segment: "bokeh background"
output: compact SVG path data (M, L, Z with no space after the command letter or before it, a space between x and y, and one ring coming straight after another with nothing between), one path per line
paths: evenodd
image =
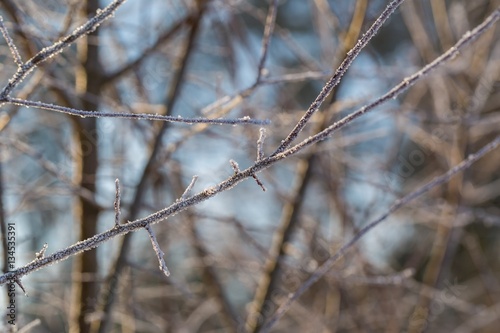
M363 226L383 213L394 201L455 165L500 134L500 54L499 27L493 27L453 60L397 98L360 118L325 141L258 174L267 192L251 179L153 227L172 276L163 276L146 232L140 231L34 273L22 279L29 297L17 289L18 328L33 323L30 332L258 332L289 293L294 291ZM12 95L85 110L166 114L187 117L248 117L272 120L266 128L265 154L272 153L297 122L350 49L389 3L384 0L281 0L261 80L256 82L265 22L271 2L262 0L155 0L145 1L128 0L113 16L90 35L38 67ZM145 216L167 206L180 197L194 175L198 176L195 193L232 175L231 158L243 169L256 162L259 126L188 125L139 120L79 118L39 109L0 105L1 224L16 223L16 266L25 265L47 242L48 254L114 226L115 178L121 179L123 222ZM500 232L500 150L496 149L463 173L400 209L362 240L298 300L272 330L278 332L496 332L500 323ZM341 82L297 140L304 139L374 99L449 49L463 34L478 25L500 5L498 0L406 0L359 56ZM70 32L110 1L33 0L27 1L0 0L0 13L24 61ZM0 44L0 80L3 88L17 68L3 39ZM7 304L6 288L2 288L2 304ZM2 269L7 270L5 246Z

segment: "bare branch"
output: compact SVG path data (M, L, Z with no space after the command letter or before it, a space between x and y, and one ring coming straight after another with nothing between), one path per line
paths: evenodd
M310 137L298 144L276 155L276 153L270 156L278 156L282 154L286 156L296 153L305 147L323 140L329 137L337 130L352 122L353 120L370 111L376 107L396 97L420 80L446 62L458 55L460 50L468 44L476 39L496 23L500 18L500 9L497 9L482 23L470 32L464 34L460 40L451 48L419 71L408 77L388 92L373 102L364 106L356 111L343 118L315 135Z
M52 45L41 50L36 55L20 66L18 70L1 92L0 95L1 99L7 97L14 88L39 64L59 53L65 48L74 43L77 39L94 31L103 21L112 16L117 9L126 0L116 0L103 9L97 11L96 15L81 26L75 29L73 32Z
M230 110L238 105L246 98L250 96L258 86L255 84L248 88L242 89L233 94L222 97L201 109L200 113L204 115L210 114L220 109L224 112ZM276 84L290 82L297 82L312 79L324 79L329 77L332 75L327 72L308 71L308 72L288 74L270 78L260 78L260 85L269 84Z
M168 269L164 260L164 253L161 249L154 233L150 225L149 224L144 227L147 231L151 241L154 250L157 256L160 265L159 266L160 270L168 277L170 273Z
M253 174L252 177L265 193L266 189L264 185L256 175L257 174Z
M119 179L116 179L115 182L115 199L114 203L115 217L115 226L117 226L120 224L121 214L121 196Z
M25 100L7 97L3 100L4 102L27 107L32 107L59 112L81 117L110 118L136 119L151 120L155 120L180 123L193 124L208 124L231 125L243 124L262 125L266 125L271 122L268 120L256 120L246 116L242 118L232 119L217 118L213 119L207 118L183 118L179 116L171 116L155 114L133 113L106 112L96 111L87 111L66 107L48 103Z
M3 19L1 15L0 17L0 30L13 56L15 62L18 66L22 66L23 62L21 57L8 31L3 22Z
M25 296L29 296L28 295L24 286L21 281L20 277L15 277L14 280L16 283L22 290L25 295Z
M262 47L261 56L259 61L257 78L255 84L256 85L259 83L262 77L265 63L267 57L270 41L271 36L274 29L277 12L278 0L273 0L269 10L268 17L267 15L264 31L264 35L262 41Z
M260 128L259 133L259 138L257 142L257 161L259 161L263 159L264 157L264 149L263 147L266 135L265 130L264 128Z
M187 188L185 190L180 199L181 200L187 199L189 196L194 186L198 179L198 176L196 175L194 176L193 176L191 181Z
M272 155L273 156L278 154L284 151L300 133L314 113L317 111L328 96L338 84L343 76L354 61L361 51L378 31L383 24L404 0L393 0L372 25L368 31L359 39L354 48L349 51L345 59L338 68L335 73L325 85L317 97L306 112L286 138Z
M49 265L68 258L74 255L94 248L112 238L143 228L148 225L157 223L192 206L200 203L222 192L232 188L242 181L267 168L279 161L295 154L310 145L325 139L332 133L335 124L314 136L276 155L265 158L246 169L236 173L215 186L210 187L190 197L176 202L162 210L145 217L114 228L75 244L41 259L35 260L24 266L0 276L0 285L6 283L9 279L18 278ZM370 109L385 102L413 84L419 79L423 77L454 56L468 43L477 38L496 22L500 17L500 9L496 9L485 21L472 31L466 34L447 52L433 62L392 90L379 100L371 104ZM455 174L465 169L487 153L500 145L500 136L499 136L469 158L447 172L411 194L396 202L390 209L389 214L400 207L431 188L445 182ZM373 222L361 233L338 252L336 257L341 257L356 241L372 228L386 218L385 214L381 219ZM365 106L362 112L358 111L354 113L360 115L366 112ZM291 302L301 295L295 295ZM313 284L316 280L311 280L309 284ZM278 316L282 316L284 312L280 312Z
M188 21L194 18L194 14L192 13L178 22L173 25L169 30L160 35L154 44L150 47L144 50L136 59L113 72L108 74L104 79L104 83L108 83L114 80L128 72L136 68L146 60L144 59L148 59L148 56L152 54L160 48L167 41L173 37L182 27L188 23Z
M235 174L237 174L241 172L241 171L237 162L231 159L229 162L234 171Z

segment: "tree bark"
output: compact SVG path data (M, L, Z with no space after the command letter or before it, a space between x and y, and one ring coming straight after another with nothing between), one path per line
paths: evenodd
M95 306L97 302L98 290L97 276L98 270L97 250L92 250L75 257L73 272L72 301L70 332L75 333L90 333L90 322L88 316L95 311ZM78 45L78 49L81 65L76 74L76 88L82 97L82 105L84 110L97 110L103 74L102 66L99 60L99 52L98 37L100 29L96 29L92 34L82 39ZM95 193L96 187L96 177L98 166L98 143L97 118L80 118L75 121L75 138L79 153L76 157L77 161L75 173L81 187ZM78 201L76 215L78 226L78 236L80 240L94 236L97 232L97 223L99 212L98 208L94 205L80 197ZM83 15L89 17L95 14L99 4L97 0L88 0L83 7Z

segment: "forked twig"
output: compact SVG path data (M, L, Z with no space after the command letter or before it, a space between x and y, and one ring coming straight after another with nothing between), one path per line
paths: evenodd
M295 153L308 146L323 140L329 137L337 130L349 124L354 120L364 114L372 110L376 107L388 101L393 98L395 98L417 82L435 70L441 65L457 56L460 50L483 34L487 30L493 26L500 18L500 9L497 9L473 30L464 34L458 42L446 52L417 72L401 81L398 85L393 88L388 92L371 103L362 107L356 111L350 114L318 133L306 139L300 143L290 148L285 150L279 154L274 154L270 156L275 156L283 154L287 156Z
M105 20L114 14L115 10L126 0L116 0L102 10L98 10L95 16L90 19L84 24L76 29L70 34L50 46L43 49L25 63L23 63L19 54L7 30L3 24L2 18L0 16L0 30L6 41L17 65L18 69L8 83L0 93L0 102L13 104L28 107L34 107L68 114L83 117L99 117L116 118L157 120L193 124L197 123L214 124L225 124L229 125L244 124L264 125L269 124L269 120L256 120L246 117L235 119L188 118L169 116L154 114L144 114L109 112L105 112L86 110L82 110L36 101L14 98L9 96L13 89L22 82L31 71L38 65L62 51L81 37L93 31Z
M154 233L150 225L149 224L144 227L147 231L151 241L152 245L153 248L157 256L159 263L159 267L162 272L168 277L170 273L166 265L164 258L164 253L161 249Z
M343 76L364 47L366 46L373 36L375 36L380 28L384 23L404 0L393 0L385 9L364 35L360 38L356 44L347 54L345 59L325 85L317 97L293 129L272 155L273 156L278 154L284 151L300 133L314 113L317 111L328 96L338 84Z

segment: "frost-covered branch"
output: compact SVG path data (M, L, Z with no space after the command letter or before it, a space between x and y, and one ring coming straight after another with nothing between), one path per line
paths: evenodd
M157 256L159 263L159 268L167 277L170 276L170 273L165 262L164 257L164 253L161 249L158 242L153 230L150 225L144 226L147 231L151 241L153 249L155 252Z
M191 181L190 183L185 190L182 195L180 199L181 200L185 199L189 197L192 191L192 190L198 179L198 176L196 175L194 176L193 176Z
M0 30L11 52L15 62L18 66L22 66L23 62L21 57L8 31L3 22L3 18L0 15Z
M193 124L221 124L228 125L247 124L264 125L269 124L269 120L257 120L246 117L236 119L184 118L166 115L150 114L121 113L117 112L105 112L89 110L81 110L53 104L10 97L9 95L16 86L20 84L25 77L39 64L59 53L65 48L72 44L79 38L94 31L103 21L113 15L116 10L125 0L116 0L103 9L97 11L96 15L81 26L76 29L70 34L52 45L43 49L25 63L23 63L13 41L4 25L0 16L0 31L4 37L18 67L17 71L0 93L0 103L8 103L28 107L33 107L53 111L65 113L71 115L83 117L98 117L153 120ZM265 59L266 53L264 49L262 59ZM275 11L274 5L270 12Z
M149 120L155 120L180 123L195 124L208 124L231 125L243 124L262 125L266 125L271 122L268 120L259 120L253 119L247 116L240 118L233 119L217 118L185 118L178 116L171 116L155 114L135 113L106 112L100 111L86 111L43 102L33 101L7 97L4 102L27 107L32 107L59 112L81 117L110 118L136 119Z
M119 179L116 179L115 182L115 199L114 203L115 217L115 226L117 226L120 224L121 216L121 195Z
M335 129L342 127L366 112L396 96L453 57L465 46L478 37L500 19L500 9L496 9L486 20L472 31L467 33L448 51L418 72L406 79L381 98L340 121L341 126L335 124L314 136L280 153L264 158L245 170L241 170L237 167L233 175L215 186L207 188L195 195L177 201L168 207L150 215L118 226L68 247L43 258L35 260L24 266L0 276L0 285L12 279L18 279L32 272L77 254L97 247L104 242L116 237L144 228L149 225L158 223L186 209L213 197L219 193L230 189L246 179L253 176L281 160L297 153L306 147L329 137ZM345 245L337 255L341 256L361 237L372 228L379 224L390 214L418 196L432 188L447 181L455 174L466 169L480 158L500 145L500 137L497 137L483 148L443 175L437 178L395 203L387 213L379 219L371 223L361 235ZM300 295L296 295L287 304L291 302ZM306 288L315 282L315 279Z
M332 77L328 81L314 101L287 137L282 142L273 155L279 154L285 150L299 134L305 126L314 113L319 110L322 104L338 84L342 78L361 51L376 34L384 23L404 0L392 0L389 4L365 34L360 38L356 44L347 54L346 58L337 69Z
M59 53L65 48L73 44L79 38L92 32L104 21L113 15L117 9L126 0L114 0L111 4L104 8L97 11L96 15L90 19L85 23L76 29L70 34L50 46L43 49L25 63L19 64L18 70L9 81L7 85L3 89L0 94L2 100L9 95L12 90L39 64ZM16 62L17 62L17 56L15 56Z
M441 65L457 56L464 47L476 39L497 22L500 18L500 9L497 9L481 24L471 31L464 34L458 42L446 52L417 72L401 81L398 85L393 88L388 92L374 101L362 107L356 111L351 113L320 132L304 140L298 144L290 148L283 151L278 155L283 154L287 156L294 154L304 148L330 137L335 131L349 124L354 120L364 114L372 110L378 106L396 97L435 70ZM275 152L273 156L277 156Z

